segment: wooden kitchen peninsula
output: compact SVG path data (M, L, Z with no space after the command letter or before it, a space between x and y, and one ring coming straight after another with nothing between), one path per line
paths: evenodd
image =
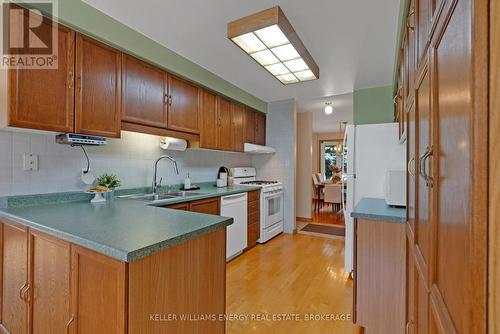
M145 205L140 202L123 199L117 199L100 206L95 206L87 202L64 203L0 209L0 274L1 282L0 333L160 333L225 333L225 324L226 226L233 222L230 218Z

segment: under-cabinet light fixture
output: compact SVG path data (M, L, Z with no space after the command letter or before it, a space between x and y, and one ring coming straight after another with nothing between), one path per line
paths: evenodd
M275 6L266 10L239 19L229 23L227 28L228 38L233 42L282 83L286 85L289 84L319 79L319 68L279 6Z

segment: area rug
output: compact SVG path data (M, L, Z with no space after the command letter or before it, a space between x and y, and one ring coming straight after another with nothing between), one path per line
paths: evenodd
M333 226L335 225L309 223L309 224L305 225L300 231L318 234L324 234L333 236L344 237L345 235L345 228L342 226Z

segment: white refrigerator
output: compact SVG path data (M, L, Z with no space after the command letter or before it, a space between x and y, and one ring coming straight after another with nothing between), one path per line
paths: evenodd
M406 145L399 143L399 123L384 123L382 124L356 125L346 125L343 144L346 149L343 168L342 178L345 200L342 201L346 228L345 234L345 272L353 272L353 251L354 231L353 220L351 213L356 205L363 197L384 198L384 187L386 172L390 170L405 170Z

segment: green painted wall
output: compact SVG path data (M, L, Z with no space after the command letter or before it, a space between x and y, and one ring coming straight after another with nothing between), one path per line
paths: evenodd
M354 124L364 124L387 123L394 121L394 109L392 99L392 85L387 86L377 87L367 89L357 90L353 92L353 116Z
M165 69L184 78L191 80L219 93L263 112L267 112L267 103L248 93L227 81L185 58L166 48L158 43L101 12L80 0L60 0L57 16L60 22L75 29L105 42Z

